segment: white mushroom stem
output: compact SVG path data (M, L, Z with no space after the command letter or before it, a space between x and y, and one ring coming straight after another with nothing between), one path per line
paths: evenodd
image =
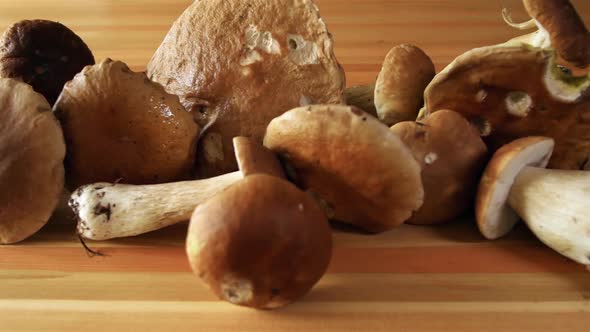
M550 170L528 167L521 171L511 189L508 200L509 204L526 223L531 231L544 243L561 254L579 263L590 266L590 173L583 171L570 171Z
M239 171L210 179L154 185L144 185L140 186L119 184L99 183L81 187L72 194L69 204L78 218L78 234L86 239L102 240L139 235L166 227L181 222L189 220L194 210L198 205L242 179L244 174Z

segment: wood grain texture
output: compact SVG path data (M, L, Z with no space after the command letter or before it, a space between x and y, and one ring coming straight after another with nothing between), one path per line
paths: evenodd
M303 301L278 312L256 312L219 302L189 271L183 248L186 225L181 225L140 237L89 244L105 253L106 257L89 258L75 237L73 223L57 219L27 242L14 246L0 247L0 331L339 331L588 331L590 324L590 274L582 267L568 261L541 244L521 225L506 238L493 242L484 241L470 219L439 227L418 227L408 226L377 236L361 235L336 226L334 255L329 273ZM374 82L384 56L392 46L406 41L417 44L430 54L439 70L462 52L475 47L502 42L519 34L504 24L500 16L501 5L513 8L515 20L524 20L522 6L517 0L419 0L316 0L336 40L336 52L346 71L349 86ZM191 1L187 0L90 0L68 1L42 0L0 0L0 28L20 19L43 18L57 20L71 27L85 39L99 60L108 57L125 61L137 70L143 70L173 21ZM590 20L590 1L573 1L586 20Z

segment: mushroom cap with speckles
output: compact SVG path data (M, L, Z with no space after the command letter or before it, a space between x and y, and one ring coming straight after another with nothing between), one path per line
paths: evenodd
M315 105L292 110L273 120L268 127L264 142L266 146L280 155L295 171L295 182L316 197L331 218L357 226L371 232L385 231L404 223L423 203L423 190L420 174L420 166L413 156L409 148L387 127L374 118L355 107L335 105Z
M554 143L552 139L544 137L526 137L514 141L504 146L497 151L487 166L480 182L476 200L476 217L478 226L482 235L489 239L497 239L507 234L520 218L507 202L512 185L520 172L526 167L546 167L553 151Z
M310 197L287 181L266 175L251 175L196 208L191 220L186 243L187 254L193 271L219 298L234 304L262 309L275 309L286 305L304 296L325 273L331 259L332 241L331 229L325 215Z
M51 111L51 107L43 96L33 91L30 85L11 79L2 78L0 82L0 244L7 244L19 242L34 234L47 223L57 205L62 193L64 182L64 173L63 162L66 150L62 132L58 122Z
M162 84L169 92L180 96L183 105L197 117L205 130L199 144L197 167L200 177L209 177L237 170L231 139L237 136L247 136L261 143L267 125L275 117L295 107L311 104L332 103L344 103L345 76L333 53L333 41L312 0L250 0L212 0L207 1L194 1L175 23L148 65L148 74L151 79Z
M590 169L590 118L589 77L573 77L562 71L555 63L553 51L522 45L498 45L474 49L460 56L436 77L427 88L425 94L425 115L444 109L450 109L460 113L478 127L491 152L518 138L530 136L543 136L553 138L556 143L554 155L548 167L556 169Z
M123 62L107 59L101 63L87 67L72 80L66 84L62 93L54 106L54 111L62 125L68 149L65 163L67 185L72 190L86 184L101 182L120 182L130 184L149 184L171 182L190 178L194 165L196 146L200 129L191 114L183 108L177 96L166 93L162 86L149 80L144 73L134 73Z
M458 113L446 110L432 114L422 122L401 122L390 128L411 149L414 156L422 168L422 180L424 188L424 205L406 222L413 224L439 224L455 220L472 207L478 183L488 157L487 148L476 129Z
M24 20L14 24L8 28L0 38L0 77L15 78L33 86L34 90L45 96L50 104L54 103L61 92L65 83L70 80L86 66L95 64L93 55L82 39L72 31L61 23L44 20Z

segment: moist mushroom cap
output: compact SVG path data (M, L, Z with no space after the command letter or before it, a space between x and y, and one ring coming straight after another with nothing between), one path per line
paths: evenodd
M544 168L548 163L554 147L554 142L551 138L539 137L528 137L516 140L504 146L497 151L488 165L480 182L476 202L476 215L478 226L482 235L489 239L497 239L508 233L519 219L518 215L507 203L511 188L516 178L525 167L539 167Z
M407 146L384 125L374 118L357 108L337 105L315 105L292 110L273 120L268 127L264 142L266 146L280 155L294 170L297 177L295 181L303 188L316 196L324 207L329 217L358 226L372 232L384 231L399 225L405 221L423 204L423 190L420 175L420 166Z
M450 109L460 113L479 128L484 140L492 151L518 138L530 136L552 137L556 143L554 155L548 167L559 169L584 169L590 166L590 99L588 95L590 81L588 77L570 77L555 65L553 52L524 45L499 45L472 50L460 56L433 80L425 92L426 114L444 109Z
M323 213L311 198L288 182L268 175L253 175L248 177L196 208L191 220L186 245L188 257L194 272L204 281L219 298L240 305L264 309L274 309L290 303L304 296L325 273L331 258L332 238L330 227Z
M406 223L419 224L436 224L451 221L465 213L473 204L478 182L488 156L486 145L481 139L477 130L458 113L446 109L432 114L421 122L403 122L397 124L390 129L411 149L414 156L421 166L422 170L422 179L425 193L423 206Z
M18 79L33 86L34 90L45 96L50 104L54 103L62 90L65 83L70 80L86 66L95 64L94 58L90 50L80 37L61 23L44 20L24 20L14 24L6 30L0 39L0 76Z
M11 79L0 79L0 244L7 244L19 242L34 234L48 221L57 205L63 189L64 177L63 163L65 152L65 143L59 124L52 113L50 106L42 95L34 92L30 85Z
M214 0L210 1L195 1L175 23L148 65L148 75L155 81L161 83L169 92L179 96L184 106L199 116L201 125L207 128L199 144L198 161L198 172L204 178L237 170L231 139L237 136L245 136L261 143L268 123L277 116L295 107L311 104L332 103L344 103L345 80L343 71L334 54L331 36L320 16L317 8L311 0L279 0L275 1L257 0L246 1L236 0Z
M112 182L119 181L130 184L148 184L170 182L189 178L192 173L199 129L192 116L182 106L177 97L166 93L160 85L152 82L142 73L133 73L124 63L108 59L99 64L87 67L71 81L67 83L54 108L56 114L62 125L68 148L66 162L67 182L71 190L82 185L99 182Z

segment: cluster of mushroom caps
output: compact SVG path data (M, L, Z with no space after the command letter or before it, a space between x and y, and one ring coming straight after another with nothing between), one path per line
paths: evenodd
M332 242L328 219L346 222L372 234L390 230L404 223L435 225L456 219L474 207L481 234L493 240L506 234L520 217L543 242L577 262L590 266L590 179L585 173L590 167L590 77L584 69L590 64L590 36L569 0L524 0L538 32L503 44L475 49L461 56L436 76L433 63L421 49L411 45L395 46L387 56L375 85L345 89L344 74L334 55L332 39L312 0L250 1L195 1L177 20L148 65L147 73L133 73L124 63L108 59L98 64L82 40L62 24L45 21L22 21L7 30L0 41L0 180L0 244L15 243L33 235L49 220L65 188L73 192L68 201L78 220L78 233L83 239L102 240L138 235L191 219L185 248L194 271L221 299L240 305L268 309L279 308L304 296L326 272L331 258Z

